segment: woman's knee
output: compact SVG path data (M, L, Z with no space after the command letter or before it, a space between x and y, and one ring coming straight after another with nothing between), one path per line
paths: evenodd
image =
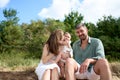
M53 69L53 70L58 71L58 68L56 67L54 68Z
M47 80L44 78L48 78L49 80L51 71L52 70L49 69L45 70L45 71L42 77L42 80Z
M45 70L44 74L45 74L48 73L46 74L50 73L50 71L52 70L48 69L46 70Z

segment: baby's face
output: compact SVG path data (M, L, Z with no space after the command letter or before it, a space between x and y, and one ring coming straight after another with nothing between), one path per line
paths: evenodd
M69 43L70 40L71 42L71 35L69 34L64 34L64 37L60 40L60 44L63 45L65 45Z
M65 34L64 36L65 40L66 40L70 41L71 39L71 38L70 34Z

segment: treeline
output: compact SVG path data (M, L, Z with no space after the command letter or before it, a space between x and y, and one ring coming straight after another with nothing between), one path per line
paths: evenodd
M3 15L5 18L5 20L1 20L0 23L0 53L2 54L9 53L14 50L17 54L18 51L30 52L29 53L34 55L36 57L34 58L39 58L41 56L42 52L43 45L46 41L52 31L59 28L59 29L63 29L63 30L71 33L72 37L72 43L77 39L78 39L75 34L75 30L74 28L76 24L82 22L84 18L84 16L76 11L74 11L70 12L67 16L66 14L65 17L64 21L63 21L52 19L49 18L43 21L41 20L31 20L30 24L26 23L18 24L19 18L20 17L17 17L18 12L14 9L4 9L3 11ZM96 37L101 39L104 45L106 57L110 60L119 60L120 58L120 16L119 18L115 18L112 16L103 16L101 19L100 18L96 24L90 23L85 22L85 23L89 30L89 35L92 37Z

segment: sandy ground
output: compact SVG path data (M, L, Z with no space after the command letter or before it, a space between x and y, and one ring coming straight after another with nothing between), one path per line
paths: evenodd
M10 72L6 71L0 71L0 80L38 80L37 77L38 76L34 73L34 69L30 69L26 71L8 71ZM120 63L111 63L112 76L112 80L120 80Z
M21 72L0 72L0 80L38 80L36 74L35 75L34 71L23 71Z
M23 71L21 72L0 72L0 80L38 80L36 74L35 75L34 71ZM116 76L115 77L114 75L112 80L120 80L120 78Z

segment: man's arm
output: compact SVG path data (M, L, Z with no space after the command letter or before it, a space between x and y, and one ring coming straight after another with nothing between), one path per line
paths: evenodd
M99 38L96 43L96 46L95 50L96 48L95 52L96 56L92 58L97 60L101 58L105 58L105 56L104 47L102 42Z

